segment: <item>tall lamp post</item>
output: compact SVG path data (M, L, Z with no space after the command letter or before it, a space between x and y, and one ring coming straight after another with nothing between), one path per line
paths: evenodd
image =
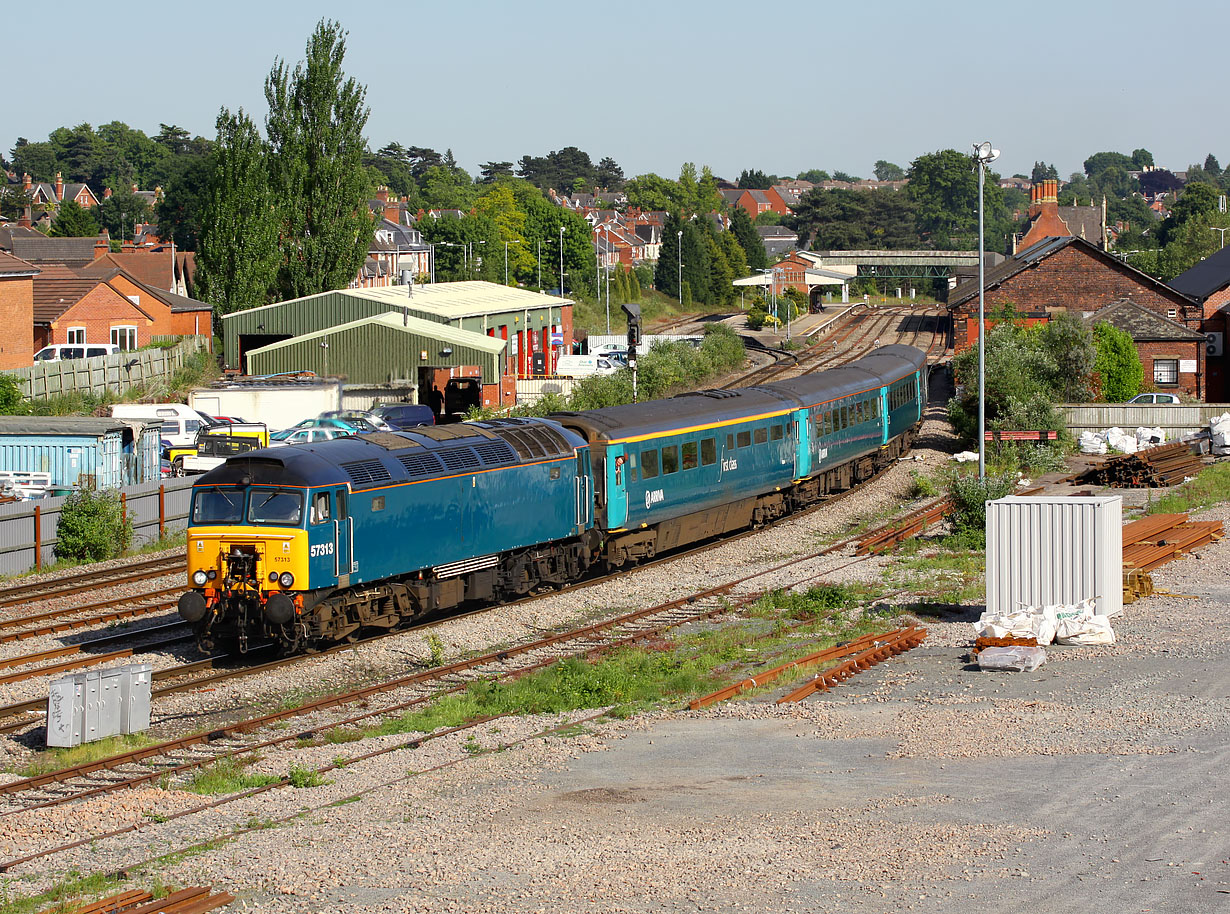
M678 256L678 295L680 303L682 303L682 230L677 230Z
M560 276L560 295L563 296L564 292L564 237L567 227L561 224L559 232Z
M979 351L978 408L979 421L978 438L979 451L978 474L980 480L985 480L985 291L984 190L986 167L1000 155L1000 151L993 148L988 141L973 146L974 151L973 156L978 173L978 219L979 303L978 344Z

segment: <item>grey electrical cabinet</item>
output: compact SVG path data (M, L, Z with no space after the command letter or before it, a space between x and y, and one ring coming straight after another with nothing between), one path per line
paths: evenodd
M132 664L124 666L75 674L52 682L49 693L47 719L47 747L69 747L119 734L139 732L149 727L152 676L150 664Z

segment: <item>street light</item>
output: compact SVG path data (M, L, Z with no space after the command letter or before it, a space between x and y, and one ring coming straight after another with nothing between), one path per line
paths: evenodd
M1225 232L1230 229L1230 227L1226 228L1211 227L1210 231L1220 232L1220 247L1223 248L1225 247Z
M564 292L564 238L567 226L561 225L559 231L560 277L560 295L563 296Z
M486 244L486 240L480 240L476 242L472 241L467 243L467 278L469 278L474 269L476 262L476 256L474 250L474 244Z
M986 166L1000 156L1000 151L993 148L988 141L973 146L974 151L973 155L979 178L978 216L979 298L978 344L979 350L978 405L979 423L978 438L979 453L978 473L980 481L985 479L985 294L984 189Z
M522 243L523 239L516 239L516 240L504 242L504 274L505 284L507 287L509 278L508 255L508 248L511 243Z
M682 238L683 230L677 230L678 254L678 294L680 303L682 304Z

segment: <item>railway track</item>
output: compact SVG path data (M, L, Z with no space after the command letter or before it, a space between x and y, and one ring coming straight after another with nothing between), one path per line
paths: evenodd
M203 767L228 759L235 759L316 737L337 728L356 728L414 709L447 694L461 691L477 680L508 681L570 658L587 658L661 636L682 625L737 612L758 600L766 591L746 588L746 584L795 566L801 559L793 559L696 593L523 644L326 697L292 708L187 735L106 758L0 786L0 793L9 804L0 817L58 806L153 783L175 785ZM43 847L23 857L0 862L0 871L106 837L96 834L54 847ZM335 760L330 769L407 747L395 745ZM310 726L269 731L271 727L312 715ZM375 696L385 696L388 703L371 708ZM189 813L217 806L226 800L206 803ZM794 582L794 587L816 579L817 574ZM413 745L440 734L435 734L416 739Z
M186 565L183 556L172 556L152 559L109 569L77 572L49 581L20 585L10 585L0 588L0 608L51 599L96 590L101 587L145 580L178 572L186 572Z

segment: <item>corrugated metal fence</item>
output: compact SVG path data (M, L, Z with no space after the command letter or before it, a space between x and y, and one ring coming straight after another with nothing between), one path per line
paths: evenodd
M1137 405L1117 404L1062 404L1057 407L1070 431L1078 437L1083 431L1103 431L1115 426L1130 432L1138 427L1163 428L1169 441L1188 432L1207 427L1211 419L1230 411L1230 404L1192 403L1188 404Z
M18 574L36 567L36 552L42 564L53 563L60 509L68 496L57 497L0 505L0 574ZM157 540L161 529L170 534L186 527L193 479L181 478L126 487L120 490L125 496L127 511L134 525L134 546Z
M208 337L191 335L171 348L128 351L106 356L38 363L28 368L15 369L7 373L16 378L25 399L44 399L61 394L76 392L101 394L108 390L120 395L130 388L168 380L185 362L188 356L208 346Z

